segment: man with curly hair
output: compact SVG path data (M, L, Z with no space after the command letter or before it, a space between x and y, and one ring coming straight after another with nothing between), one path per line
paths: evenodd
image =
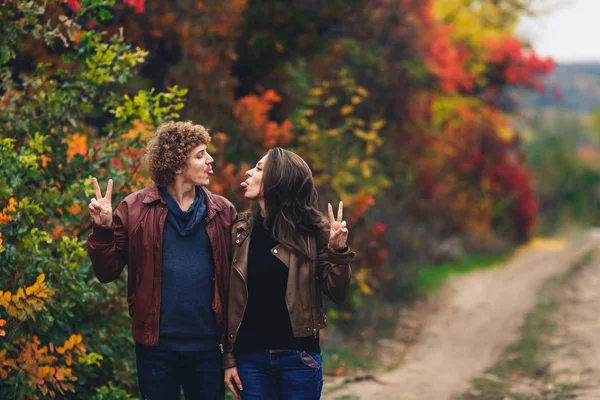
M224 399L223 372L221 362L226 294L229 279L230 229L237 212L228 200L205 189L213 175L212 158L206 149L211 137L204 127L188 122L168 122L158 127L146 148L146 161L154 184L127 196L113 212L111 201L113 181L109 180L105 196L101 193L97 180L93 179L96 195L88 204L94 228L88 239L88 253L99 282L106 283L117 280L126 264L128 268L127 300L132 321L132 335L136 343L136 356L139 388L143 399L178 400L182 389L187 399Z

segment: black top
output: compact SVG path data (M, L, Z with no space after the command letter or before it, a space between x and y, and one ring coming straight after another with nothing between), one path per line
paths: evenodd
M248 301L242 324L239 330L235 348L237 353L243 353L268 350L285 349L303 350L313 352L320 352L319 338L314 336L294 338L285 298L288 276L288 267L271 253L271 249L278 244L264 224L261 219L257 219L251 235L248 256Z

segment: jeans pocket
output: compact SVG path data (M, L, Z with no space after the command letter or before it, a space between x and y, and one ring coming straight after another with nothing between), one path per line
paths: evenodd
M319 369L320 367L320 363L312 355L305 351L302 351L300 354L301 359L304 364L313 369Z

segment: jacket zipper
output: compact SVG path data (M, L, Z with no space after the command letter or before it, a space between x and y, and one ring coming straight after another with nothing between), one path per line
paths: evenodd
M246 307L247 309L248 297L248 286L246 280L241 272L236 268L234 268L238 274L239 274L243 281L246 289L246 297L245 299L243 311L240 320L235 332L236 338L237 341L237 333L238 333L244 318ZM238 257L234 257L232 258L239 259L239 257ZM238 247L241 248L241 245ZM247 260L247 256L246 254L246 258Z

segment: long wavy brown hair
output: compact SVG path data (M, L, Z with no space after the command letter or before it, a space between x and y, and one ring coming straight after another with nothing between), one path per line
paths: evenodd
M325 227L325 217L317 208L317 201L318 195L314 185L312 173L307 163L298 155L290 151L275 146L267 152L267 158L263 174L263 190L265 205L265 224L271 231L273 236L280 244L307 259L312 260L316 259L316 254L310 254L305 239L306 235L317 236Z

